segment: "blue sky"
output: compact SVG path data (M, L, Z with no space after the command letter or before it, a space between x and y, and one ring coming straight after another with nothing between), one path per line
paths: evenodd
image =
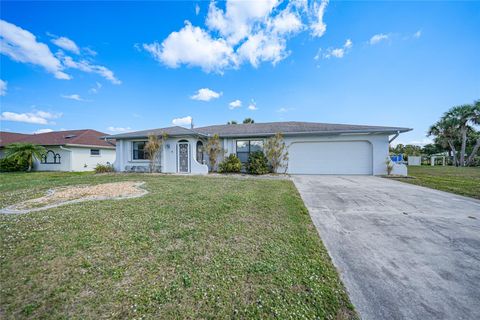
M311 1L280 2L268 0L244 4L233 1L212 3L207 1L103 2L1 2L0 57L1 130L26 133L51 130L91 128L110 133L170 126L172 122L187 125L190 116L197 127L250 117L259 122L288 120L399 126L412 127L414 131L403 135L397 141L425 143L425 130L449 107L480 99L480 2L409 2Z

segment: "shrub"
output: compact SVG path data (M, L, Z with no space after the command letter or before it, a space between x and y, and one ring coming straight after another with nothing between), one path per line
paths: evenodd
M95 173L104 173L113 172L115 171L113 165L109 164L97 164L95 168Z
M231 154L223 160L219 165L219 172L224 173L236 173L240 172L242 166L241 162L238 157L235 154Z
M28 161L25 160L21 158L20 159L12 157L8 157L10 158L6 158L0 159L0 172L10 172L27 171L28 167Z
M258 175L265 174L269 173L268 161L263 152L261 151L256 151L251 153L250 153L247 164L246 168L248 173Z

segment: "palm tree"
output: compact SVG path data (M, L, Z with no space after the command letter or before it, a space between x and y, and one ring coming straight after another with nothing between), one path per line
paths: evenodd
M254 120L250 118L246 118L243 120L243 124L253 124L254 122Z
M457 123L452 119L443 117L428 129L427 136L435 136L435 142L445 147L449 147L452 152L454 164L456 166L458 165L457 152L455 145L455 140L458 136Z
M26 171L31 171L33 164L34 159L40 160L45 153L46 153L46 149L44 147L30 143L13 143L5 146L5 153L7 158L11 158L16 160L19 164L25 160L28 164L28 170Z
M474 102L473 107L473 115L471 119L472 124L477 126L480 125L480 100L478 100ZM466 165L469 166L473 161L480 148L480 132L476 132L477 136L476 142L469 157L468 157Z
M465 166L465 153L467 141L467 132L469 128L469 124L472 122L475 116L475 105L465 104L467 105L463 105L454 107L444 114L444 118L452 120L458 128L461 139L460 162L460 166Z

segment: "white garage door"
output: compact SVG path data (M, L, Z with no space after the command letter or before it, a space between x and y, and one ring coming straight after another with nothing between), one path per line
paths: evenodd
M289 154L288 173L294 174L372 174L372 146L369 142L363 141L337 141L333 142L295 142L290 145Z

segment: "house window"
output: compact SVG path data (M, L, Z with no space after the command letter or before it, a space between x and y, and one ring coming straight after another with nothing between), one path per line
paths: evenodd
M90 155L93 156L100 156L100 149L90 149Z
M134 141L133 144L133 160L142 160L146 159L145 150L144 152L145 144L148 142L144 141Z
M237 156L240 160L243 163L247 163L250 153L257 151L263 151L263 141L261 140L240 140L236 141L236 152Z
M204 159L203 148L203 142L201 141L197 141L196 148L196 159L198 163L203 164Z
M41 163L44 164L61 164L60 159L61 161L61 158L60 154L53 152L55 151L49 150L44 154L42 155L41 159Z

